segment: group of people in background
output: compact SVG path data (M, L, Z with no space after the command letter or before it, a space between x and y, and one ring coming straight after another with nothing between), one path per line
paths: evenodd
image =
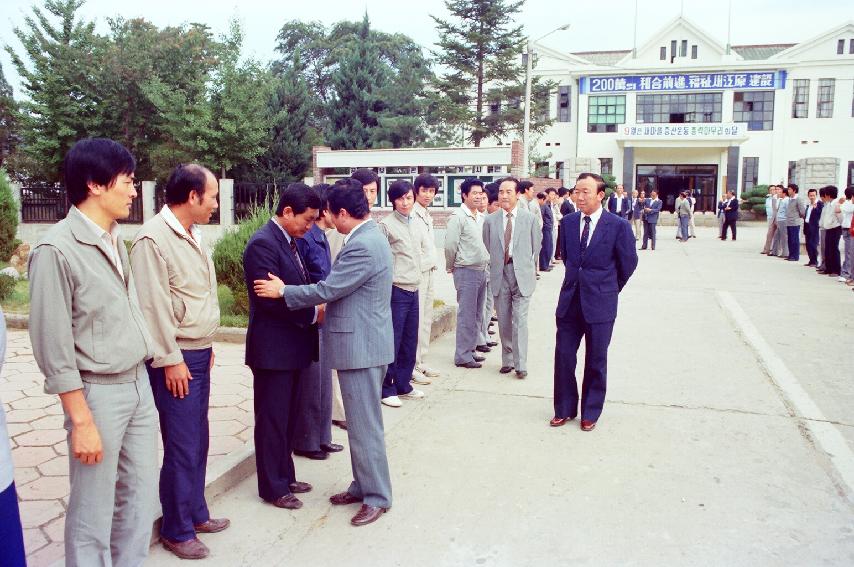
M837 187L831 185L808 189L805 199L799 195L799 187L793 183L787 185L770 185L765 205L768 223L765 245L761 254L797 262L800 258L800 235L802 230L808 259L804 266L815 268L818 274L836 278L838 282L854 287L854 230L851 225L854 214L854 186L847 187L841 197Z

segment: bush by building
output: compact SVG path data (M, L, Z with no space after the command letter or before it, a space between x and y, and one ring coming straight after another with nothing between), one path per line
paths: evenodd
M14 252L16 247L19 243L15 238L18 222L18 215L17 204L13 195L11 186L6 170L0 167L0 261L8 261Z

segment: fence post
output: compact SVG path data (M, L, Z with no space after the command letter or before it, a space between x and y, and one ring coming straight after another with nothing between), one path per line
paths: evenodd
M234 179L219 179L219 197L220 219L220 226L230 226L235 224L234 213Z
M143 217L143 222L145 222L152 218L156 215L157 211L155 211L155 181L142 181Z
M17 209L18 224L20 225L22 222L22 198L21 193L22 189L22 185L18 183L11 183L11 187L13 198L15 202Z

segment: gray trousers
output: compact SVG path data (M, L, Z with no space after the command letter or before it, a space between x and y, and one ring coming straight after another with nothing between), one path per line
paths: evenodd
M789 253L788 246L788 234L786 221L775 220L776 228L771 254L781 257L788 257Z
M530 297L523 296L519 290L512 263L504 266L501 288L495 298L496 307L498 315L499 335L501 340L502 358L502 366L514 367L518 371L527 371L528 329L528 314L530 302Z
M388 366L381 366L354 370L338 370L343 402L347 418L347 431L353 476L353 480L348 490L351 495L363 499L363 504L390 509L392 502L392 490L386 450L381 405L382 384Z
M643 223L640 217L636 217L638 218L633 218L631 222L632 224L635 240L638 241L643 233Z
M766 234L766 239L765 244L763 248L763 253L767 254L771 252L774 241L776 230L776 223L772 218L768 222L768 226Z
M416 354L416 370L424 366L424 358L428 351L432 332L434 292L434 276L436 269L425 272L422 272L419 288L419 320L418 343Z
M153 522L159 510L158 496L158 416L145 367L141 363L136 370L137 382L104 385L84 383L84 394L98 429L103 444L103 461L94 465L86 465L74 458L71 448L71 421L66 415L65 425L68 435L71 487L65 523L65 566L70 567L140 566L146 558L151 540Z
M843 227L842 237L844 244L842 259L842 266L840 275L851 279L852 267L852 252L854 252L854 237L851 237L850 232Z
M474 354L479 334L485 302L488 273L484 268L474 268L458 267L453 270L454 283L457 293L457 301L458 305L455 355L454 360L455 364L463 364L474 361Z
M301 374L298 389L300 411L295 417L293 449L303 451L321 451L320 444L328 444L332 443L331 426L333 399L332 372L325 360L324 351L327 347L324 343L321 332L319 348L319 361L313 363Z
M825 269L825 243L826 229L820 227L819 232L820 237L819 240L819 262L818 269Z
M492 315L494 307L494 300L491 289L491 283L489 278L487 276L486 291L482 321L479 332L478 345L485 345L489 340L488 328Z

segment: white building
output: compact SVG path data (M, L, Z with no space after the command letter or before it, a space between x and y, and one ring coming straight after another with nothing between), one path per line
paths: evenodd
M711 209L724 188L740 193L758 183L797 182L803 189L832 183L841 188L854 184L854 21L798 44L726 46L684 18L676 18L636 51L565 53L538 45L535 74L558 84L549 106L554 123L539 139L535 155L548 155L549 172L557 178L568 177L582 165L599 162L603 173L611 173L628 188L658 189L666 205L679 190L690 189L699 197L699 210Z

